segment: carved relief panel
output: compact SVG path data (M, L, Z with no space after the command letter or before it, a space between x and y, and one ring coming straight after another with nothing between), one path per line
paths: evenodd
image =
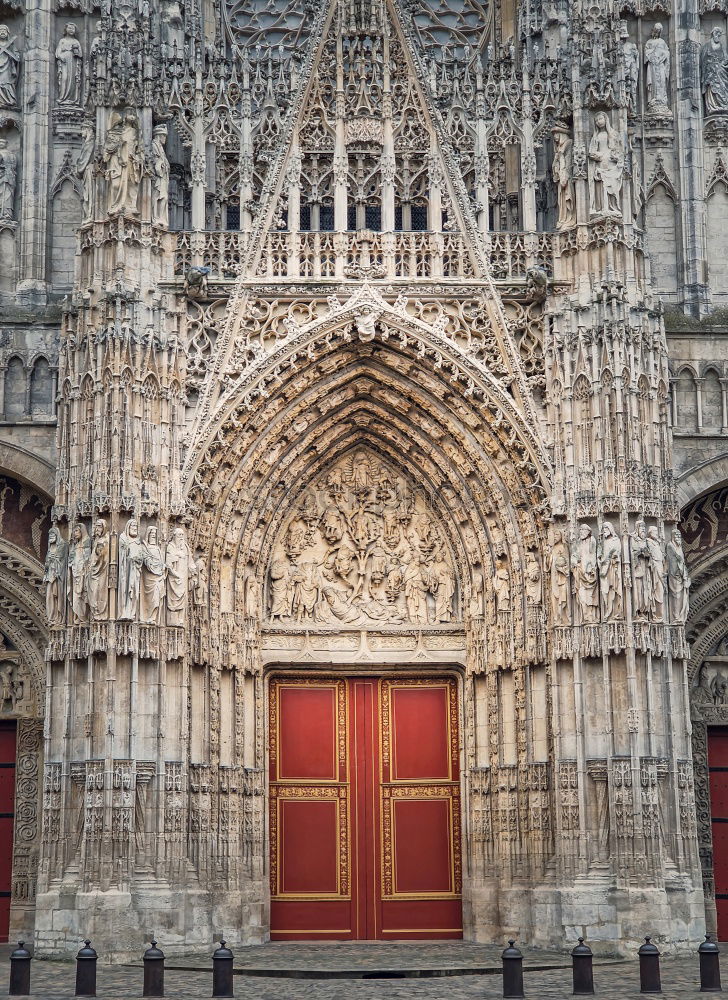
M268 575L267 615L271 623L361 627L409 623L421 625L445 624L461 620L457 582L451 552L425 496L378 456L362 448L346 456L306 491L274 548Z

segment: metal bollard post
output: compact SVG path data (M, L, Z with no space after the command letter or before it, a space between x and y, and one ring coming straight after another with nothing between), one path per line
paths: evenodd
M657 947L651 943L650 937L645 937L645 943L638 950L640 969L640 993L661 993L660 964L659 965L660 953Z
M18 941L18 948L13 951L10 957L11 969L8 996L30 996L31 966L31 954L24 946L24 941Z
M76 959L77 963L76 974L76 986L75 995L96 997L96 973L97 953L91 946L90 940L85 940L84 947L79 950Z
M593 956L590 948L584 944L584 939L580 937L577 945L572 951L573 995L589 995L594 994L593 972L592 961Z
M146 950L143 957L144 976L143 997L164 997L164 963L165 957L162 951L158 949L156 940L151 940L151 947Z
M523 972L522 968L523 956L519 949L515 947L515 941L509 940L509 946L502 952L503 982L503 998L524 998L523 983Z
M233 953L225 946L225 941L221 939L220 946L213 954L213 986L212 997L232 998L234 994L233 987Z
M710 942L710 936L706 934L706 939L698 948L700 971L700 992L718 992L722 991L720 972L719 948L716 942Z

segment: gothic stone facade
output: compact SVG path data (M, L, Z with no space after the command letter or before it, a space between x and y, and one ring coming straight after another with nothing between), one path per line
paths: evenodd
M530 944L559 944L579 930L601 949L630 948L646 930L680 948L715 926L705 727L728 724L728 86L724 0L195 0L0 0L0 713L20 720L11 932L34 933L38 954L69 954L89 934L105 953L134 954L153 930L172 954L206 947L221 929L234 944L265 940L269 926L266 691L271 669L452 672L460 692L465 937L496 941L512 930Z

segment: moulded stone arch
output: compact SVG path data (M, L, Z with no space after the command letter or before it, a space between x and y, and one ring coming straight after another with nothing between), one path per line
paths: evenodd
M523 575L527 549L537 551L545 534L541 521L545 492L538 467L506 412L492 403L485 405L484 385L500 402L503 397L471 371L469 389L462 392L459 367L428 363L426 349L414 353L410 344L394 335L374 340L335 337L332 331L326 353L306 352L299 343L292 364L278 366L238 385L235 402L225 400L224 414L196 471L189 493L193 543L202 554L210 581L210 615L215 607L239 619L247 617L251 576L260 592L270 552L292 503L330 463L358 446L367 447L401 469L435 497L445 491L466 510L448 531L459 569L464 606L479 600L486 614L494 615L491 586L497 559L507 560L512 592L524 595ZM486 605L473 593L485 583ZM521 606L518 629L524 630L525 609ZM453 513L444 509L439 519L446 524ZM465 579L467 566L474 571Z

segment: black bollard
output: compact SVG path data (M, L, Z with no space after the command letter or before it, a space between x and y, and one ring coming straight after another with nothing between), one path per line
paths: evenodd
M584 943L584 939L580 937L578 945L572 950L573 995L587 995L594 994L592 959L592 950Z
M76 986L75 995L96 997L96 973L97 953L91 946L90 940L85 940L84 947L79 950L76 959L77 963L76 974Z
M640 993L661 993L660 964L659 965L660 953L657 947L651 943L650 937L645 937L645 943L638 950L640 969Z
M11 968L10 973L9 996L30 996L31 954L24 946L24 941L18 941L18 948L13 951L10 957Z
M720 972L719 948L716 943L710 941L710 936L706 934L706 939L698 948L700 971L700 992L722 992Z
M509 946L502 952L503 982L503 998L524 998L523 983L523 972L522 968L523 956L519 949L515 947L515 941L509 940Z
M151 940L151 947L146 950L143 957L144 969L144 976L143 997L164 997L164 963L165 957L162 951L158 949L156 940Z
M220 946L213 954L213 986L212 997L232 998L234 994L233 987L233 953L225 945L225 941L221 939Z

